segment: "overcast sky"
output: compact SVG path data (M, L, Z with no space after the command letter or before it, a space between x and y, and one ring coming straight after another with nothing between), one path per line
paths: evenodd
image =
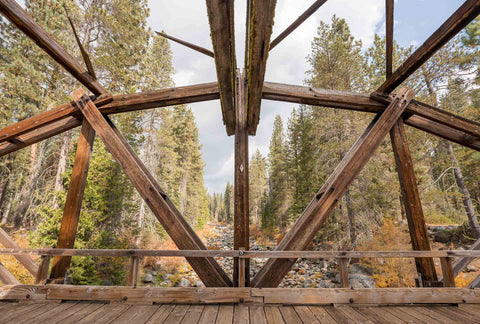
M375 33L384 34L385 26L385 0L328 0L319 10L270 52L266 72L266 80L270 81L301 85L309 68L306 59L310 52L311 42L316 34L316 28L321 20L329 23L333 14L346 19L354 36L362 41L364 49L372 44ZM233 136L228 137L223 124L219 100L190 104L199 127L203 158L206 163L204 177L206 186L210 193L223 191L227 181L232 182L234 154L233 147ZM163 30L168 34L212 50L205 1L201 0L149 0L151 11L149 26L154 30ZM448 18L463 2L462 0L395 0L395 40L404 46L413 45L418 46ZM175 72L174 81L177 86L197 84L216 80L214 60L207 56L171 42ZM275 114L280 114L285 124L295 104L262 100L260 120L256 136L249 138L249 151L250 157L258 148L266 157ZM307 8L312 4L314 0L277 0L272 39L287 27ZM236 0L235 5L235 17L237 66L243 67L245 29L245 16L246 0Z

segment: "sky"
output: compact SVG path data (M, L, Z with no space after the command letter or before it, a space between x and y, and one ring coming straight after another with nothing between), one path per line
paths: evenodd
M311 49L311 43L316 34L316 29L320 21L330 22L333 14L346 19L354 36L362 41L364 49L371 45L375 34L385 34L385 0L328 0L320 9L269 53L265 81L302 85L309 67L307 59ZM200 134L203 158L205 162L204 177L205 185L210 193L223 191L227 181L233 182L234 163L234 136L228 137L223 124L220 103L216 100L200 103L189 104L195 115ZM162 0L148 0L151 11L148 23L152 30L164 30L166 33L212 50L205 0L184 0L180 1ZM395 0L394 38L401 46L420 45L462 4L463 0ZM214 59L177 44L170 41L175 71L174 79L176 86L181 86L216 81L216 76ZM250 157L258 148L264 156L268 156L268 149L275 116L279 113L285 125L295 104L266 100L262 100L260 120L256 136L249 136L249 151ZM272 39L287 27L312 4L314 0L277 0ZM237 66L243 68L246 0L236 0L235 5L235 31Z

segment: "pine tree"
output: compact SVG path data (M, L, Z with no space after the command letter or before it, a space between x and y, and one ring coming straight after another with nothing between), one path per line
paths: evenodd
M277 226L283 233L286 229L287 225L287 212L289 200L288 191L288 180L286 160L286 144L283 123L280 116L278 115L275 117L273 131L270 143L269 164L268 199L262 227L266 228Z
M262 155L258 149L257 150L250 160L249 169L249 209L250 213L251 223L258 227L261 225L262 219L262 213L264 206L265 202L264 200L267 189L267 170L266 159Z
M234 204L234 189L233 184L229 183L228 181L225 188L224 197L224 204L225 214L223 220L228 223L232 223L233 219L234 207L233 202Z

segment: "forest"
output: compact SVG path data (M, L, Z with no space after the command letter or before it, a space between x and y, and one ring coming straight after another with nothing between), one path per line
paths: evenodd
M301 213L371 119L371 114L301 105L293 110L289 120L275 119L268 155L264 156L260 151L251 152L249 168L250 180L250 224L258 234L273 238L282 236ZM25 8L47 32L74 56L81 60L65 11L73 18L86 50L91 54L98 80L113 94L132 93L174 86L172 56L168 41L155 33L146 25L149 12L147 0L80 0L73 2L54 0L25 0ZM199 231L208 223L232 224L233 220L233 185L228 182L223 193L207 193L203 177L204 164L197 124L189 106L179 106L133 112L111 116L115 123L189 223ZM0 159L0 225L12 232L24 233L29 247L55 247L57 239L79 134L79 130L71 130ZM168 240L166 233L100 140L96 137L89 170L75 248L149 248ZM480 238L480 153L408 127L407 132L426 220L430 224L462 224L462 240ZM0 19L0 129L70 100L69 93L80 85L22 33L5 20ZM334 249L354 249L372 238L379 228L392 221L406 223L391 144L387 137L315 238L315 243ZM305 73L305 86L369 94L385 80L385 38L376 34L372 47L366 48L352 34L346 21L334 15L329 22L319 22L316 36L312 41L308 62L311 69ZM413 89L420 100L480 123L480 20L478 18L406 81L405 85ZM125 281L124 261L104 258L73 258L73 281L82 284L96 284L106 277L115 285ZM414 46L404 48L394 43L394 68L413 52Z

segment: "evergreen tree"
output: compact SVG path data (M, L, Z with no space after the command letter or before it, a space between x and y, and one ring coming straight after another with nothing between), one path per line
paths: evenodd
M257 150L252 157L249 164L249 207L251 223L258 227L261 225L262 219L262 212L265 204L264 200L267 189L267 170L266 159L262 155L258 149Z
M225 188L224 197L224 204L225 214L223 219L222 220L228 223L232 223L233 219L234 207L234 189L233 184L229 183L228 181Z

